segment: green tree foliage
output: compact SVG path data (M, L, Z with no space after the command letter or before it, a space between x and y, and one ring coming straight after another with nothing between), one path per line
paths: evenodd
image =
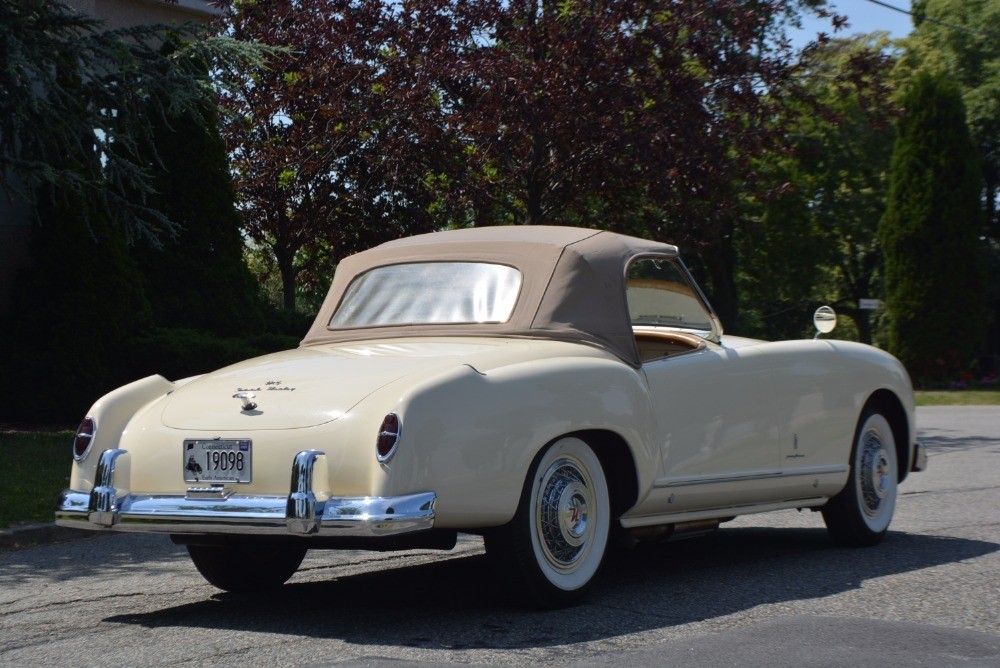
M945 73L960 85L972 139L979 153L985 189L984 201L988 215L983 219L991 227L990 235L1000 237L997 203L1000 196L1000 0L916 0L913 4L915 30L904 42L906 52L899 65L899 77L912 76L918 69L928 69Z
M1000 0L918 0L912 4L916 15L915 30L904 42L906 50L897 70L898 77L905 78L921 67L944 72L960 85L972 139L978 151L983 178L983 197L985 234L989 240L989 274L987 299L990 303L990 335L987 340L987 352L1000 356L1000 81Z
M190 39L170 54L159 51L164 40L175 28L153 25L105 31L100 22L74 11L58 0L0 0L0 175L0 186L9 194L34 202L39 192L45 192L62 206L72 206L100 226L107 216L124 230L127 237L157 237L173 228L170 220L146 201L153 191L143 157L152 142L152 119L165 113L199 109L207 97L215 97L214 85L224 85L233 69L245 65L261 66L268 50L223 36L211 36L209 27L192 23L181 30ZM158 100L163 106L152 109L149 102Z
M877 33L819 44L804 55L800 77L810 103L790 106L788 124L791 153L772 153L757 163L766 180L781 186L763 199L751 201L748 218L737 232L740 250L740 287L742 300L749 306L741 312L741 325L749 333L767 338L801 337L810 327L810 315L818 303L828 303L853 320L859 340L871 343L869 312L858 309L858 299L880 297L878 279L882 259L876 237L887 191L887 175L894 137L891 121L895 112L885 78L890 60L886 35Z
M0 358L5 383L0 388L0 419L53 421L77 419L96 396L150 371L140 363L152 350L135 345L139 339L173 350L191 351L174 336L156 338L154 317L172 320L182 311L189 324L221 331L230 301L248 310L238 316L261 322L253 304L253 288L240 262L240 239L231 205L208 202L213 188L225 197L225 164L217 137L188 153L167 129L174 120L197 142L197 126L215 121L205 110L231 65L241 62L258 63L265 50L227 38L209 38L205 26L187 26L181 31L187 41L168 51L161 48L177 34L160 25L110 30L53 0L0 1L0 173L4 190L33 204L32 265L18 275L9 313L2 315ZM151 281L145 284L129 244L136 241L145 244L183 244L192 261L170 286L167 258L148 259ZM216 294L199 293L188 279L207 280L213 271ZM152 311L143 286L156 290L156 314ZM192 207L215 219L205 226ZM188 235L173 243L170 235L176 231ZM175 296L187 303L171 303Z
M889 321L888 342L890 351L900 358L918 384L940 382L969 365L981 342L984 319L980 194L981 186L978 160L965 121L965 113L958 85L944 74L921 71L914 76L902 98L905 116L899 121L898 136L893 150L887 206L878 231L885 259L885 286Z

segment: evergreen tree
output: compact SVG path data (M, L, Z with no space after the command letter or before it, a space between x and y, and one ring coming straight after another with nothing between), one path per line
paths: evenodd
M77 215L112 216L112 222L123 227L128 237L157 237L172 229L171 221L149 205L145 197L152 193L148 170L142 169L141 159L152 138L151 113L198 109L207 95L215 95L216 86L225 86L241 67L263 67L265 57L274 51L216 33L212 26L192 23L177 27L146 25L112 29L56 0L0 1L0 191L35 203L38 192L62 199L61 206L75 206ZM174 40L178 29L187 40L170 53L160 51L165 39ZM150 109L150 101L163 103L162 108Z
M193 112L154 120L154 144L157 154L151 157L154 194L149 203L178 226L177 232L157 246L147 242L137 244L136 255L141 265L146 295L151 305L154 321L159 327L196 329L227 336L255 333L263 329L263 318L256 284L243 258L243 239L240 232L241 220L234 206L234 197L224 145L216 129L215 104L207 100L197 118Z
M0 421L74 422L82 417L95 398L132 379L125 353L129 341L150 325L149 306L144 297L136 264L129 255L122 230L111 222L111 216L88 209L79 196L56 200L46 195L39 198L38 223L32 228L32 266L22 271L15 282L9 320L3 328L4 381L0 386Z
M890 171L890 189L886 211L878 228L885 261L886 310L890 320L888 336L889 350L899 357L918 384L940 382L969 364L981 341L984 316L980 207L981 180L976 152L970 140L959 86L943 75L920 72L915 76L903 98L904 115L899 124Z
M988 243L988 260L987 301L989 305L989 329L984 352L993 355L992 370L1000 371L1000 262L1000 121L1000 0L915 0L912 4L915 30L900 43L905 49L896 69L896 77L909 77L915 70L928 69L944 72L960 86L966 111L966 117L973 143L977 147L983 179L983 194L981 204L984 211L983 222Z

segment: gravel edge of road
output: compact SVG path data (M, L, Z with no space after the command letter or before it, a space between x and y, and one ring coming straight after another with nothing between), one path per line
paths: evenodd
M11 549L17 549L33 545L58 542L102 535L100 532L59 526L52 522L46 523L24 525L0 529L0 550Z

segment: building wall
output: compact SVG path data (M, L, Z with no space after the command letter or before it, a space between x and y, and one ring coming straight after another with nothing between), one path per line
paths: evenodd
M81 12L104 21L108 28L118 28L144 24L171 24L189 21L207 21L219 14L219 10L203 0L180 0L173 5L157 0L68 0L67 4Z

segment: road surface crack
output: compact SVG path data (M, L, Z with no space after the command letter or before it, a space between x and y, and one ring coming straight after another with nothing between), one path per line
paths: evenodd
M0 619L8 616L25 612L35 612L66 605L83 604L102 602L114 599L119 599L149 596L148 592L130 592L132 593L104 594L94 597L82 597L49 602L47 603L38 603L37 599L33 599L30 605L26 607L10 609L6 608L0 611Z

